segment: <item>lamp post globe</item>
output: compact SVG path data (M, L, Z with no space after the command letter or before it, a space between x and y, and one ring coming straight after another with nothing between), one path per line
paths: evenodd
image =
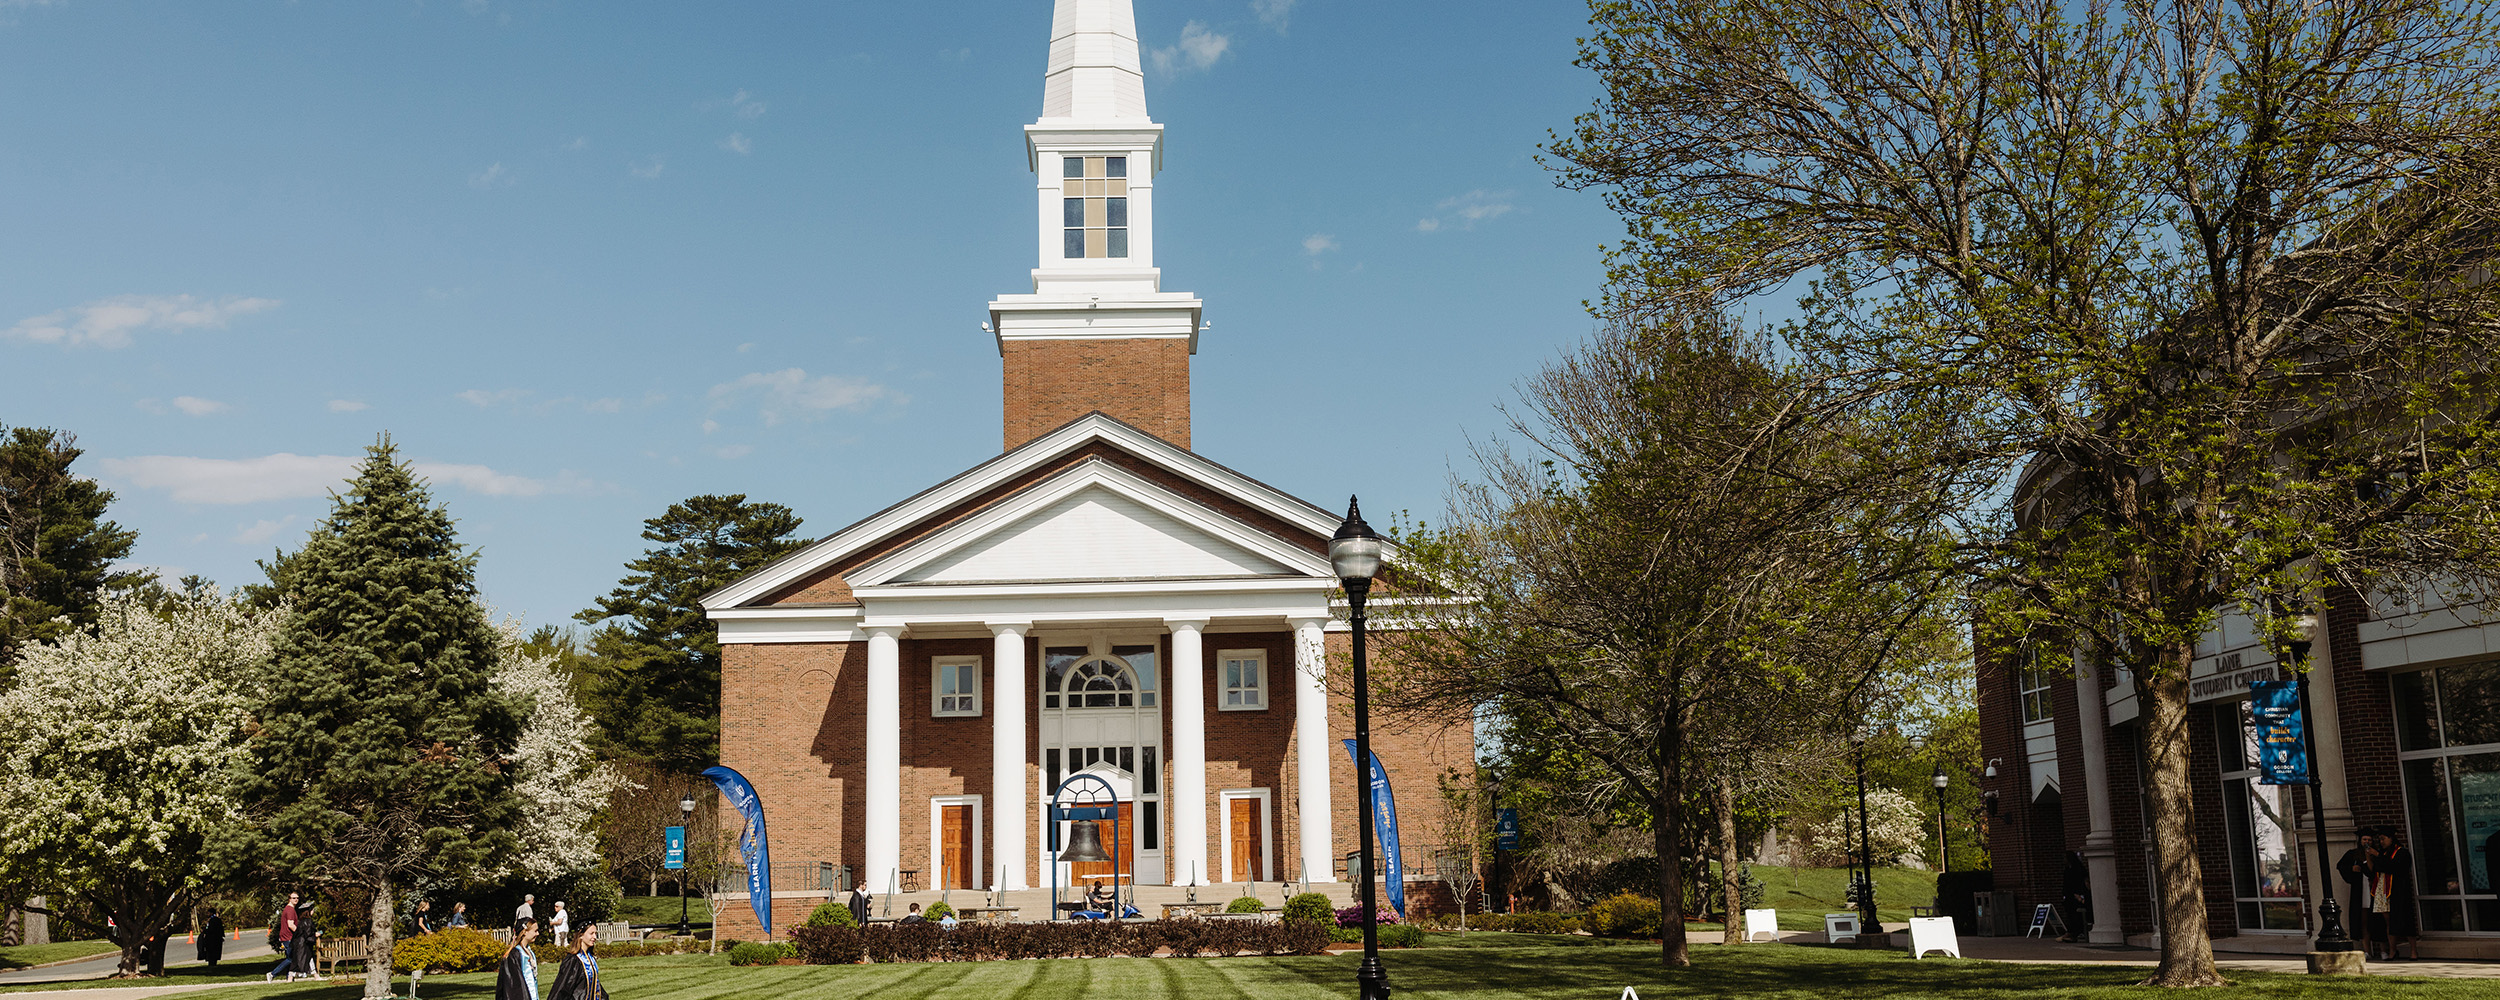
M690 934L687 886L683 869L681 869L678 880L681 899L681 917L677 930L678 935L683 936ZM682 795L678 803L681 813L681 828L690 828L692 815L696 807L696 803L691 792Z
M1939 762L1935 766L1931 781L1936 791L1939 823L1939 847L1938 872L1950 871L1950 858L1945 793L1950 783Z
M1378 955L1374 851L1375 821L1369 775L1370 762L1365 605L1373 579L1381 566L1382 539L1361 519L1358 499L1350 497L1348 513L1330 541L1331 566L1347 594L1350 615L1354 720L1356 737L1355 772L1361 842L1363 935L1364 956L1356 974L1361 1000L1387 1000L1391 991Z

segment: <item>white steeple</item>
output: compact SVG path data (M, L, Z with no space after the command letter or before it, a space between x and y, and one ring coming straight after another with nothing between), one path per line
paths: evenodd
M1147 120L1139 47L1130 0L1057 0L1054 12L1042 118L1094 121Z
M1092 410L1100 409L1187 447L1187 358L1195 352L1203 304L1191 294L1162 291L1154 257L1154 192L1164 128L1148 118L1132 0L1055 0L1041 118L1024 128L1036 186L1037 260L1030 294L1005 294L990 303L990 328L1006 361L1008 447Z

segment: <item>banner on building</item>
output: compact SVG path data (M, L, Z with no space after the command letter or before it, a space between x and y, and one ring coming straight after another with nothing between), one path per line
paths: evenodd
M1384 768L1374 753L1368 763L1369 784L1378 839L1381 845L1386 869L1386 890L1392 908L1402 916L1406 911L1402 862L1398 836L1398 824L1393 792ZM1366 766L1358 755L1356 740L1342 741L1358 768Z
M2250 683L2250 725L2258 759L2259 783L2265 785L2305 785L2313 783L2297 681L2259 681Z
M1499 810L1496 827L1496 847L1503 850L1515 850L1519 848L1521 838L1519 817L1516 809L1504 808Z
M669 826L664 828L664 853L663 868L672 870L683 869L685 865L685 828L681 826Z
M768 842L764 812L759 799L748 780L731 768L716 765L701 773L713 780L724 797L743 819L737 843L746 871L751 906L763 931L769 935L772 930L771 900L772 896Z

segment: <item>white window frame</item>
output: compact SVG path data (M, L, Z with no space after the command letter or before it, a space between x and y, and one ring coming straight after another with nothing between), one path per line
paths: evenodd
M1221 832L1219 840L1219 869L1225 883L1231 882L1232 871L1230 865L1233 843L1231 819L1231 802L1238 799L1254 799L1258 801L1261 827L1260 875L1269 881L1278 881L1275 863L1277 827L1280 823L1274 809L1274 799L1270 787L1239 789L1225 789L1218 792L1218 815Z
M1265 649L1234 649L1219 651L1217 658L1218 702L1220 711L1266 711L1269 707L1266 653ZM1229 663L1235 661L1246 661L1253 666L1255 683L1249 686L1238 686L1227 683L1225 672ZM1233 696L1241 691L1257 694L1258 701L1236 703Z
M982 872L985 828L982 795L938 795L930 797L929 820L929 859L923 888L934 887L943 879L943 809L948 806L970 806L971 864L975 867L973 884L975 888L996 891L996 871Z
M982 690L984 658L978 655L948 655L933 657L931 661L931 713L933 717L978 717L984 714ZM950 710L945 708L944 676L948 667L971 667L971 680L968 691L958 693L952 697L970 700L970 709L960 708Z
M2018 700L2025 725L2052 721L2054 716L2053 689L2056 678L2054 672L2041 664L2038 651L2034 649L2025 652L2018 666Z

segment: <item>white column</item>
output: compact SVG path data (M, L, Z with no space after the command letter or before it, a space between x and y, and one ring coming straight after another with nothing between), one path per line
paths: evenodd
M1204 687L1205 662L1202 633L1206 620L1167 620L1172 642L1172 668L1169 688L1172 725L1171 761L1173 770L1165 807L1171 818L1172 850L1166 853L1172 860L1172 883L1178 885L1200 885L1212 882L1208 865L1205 730L1206 697Z
M865 790L864 829L864 870L859 874L875 892L884 893L899 869L900 812L900 676L899 638L905 629L901 626L867 626L868 641L864 753Z
M1329 763L1340 750L1329 732L1323 619L1297 619L1292 622L1295 634L1296 745L1299 823L1299 848L1310 882L1334 882L1332 819Z
M1030 623L991 623L994 639L993 672L994 681L990 710L993 722L992 789L990 803L992 857L990 863L993 892L1027 889L1026 726L1025 634Z
M2124 944L2124 935L2120 915L2116 846L2106 752L2105 696L2098 680L2097 666L2087 652L2078 648L2073 657L2078 709L2078 726L2086 790L2088 829L2082 848L2089 875L2093 922L2088 939L2094 944Z

